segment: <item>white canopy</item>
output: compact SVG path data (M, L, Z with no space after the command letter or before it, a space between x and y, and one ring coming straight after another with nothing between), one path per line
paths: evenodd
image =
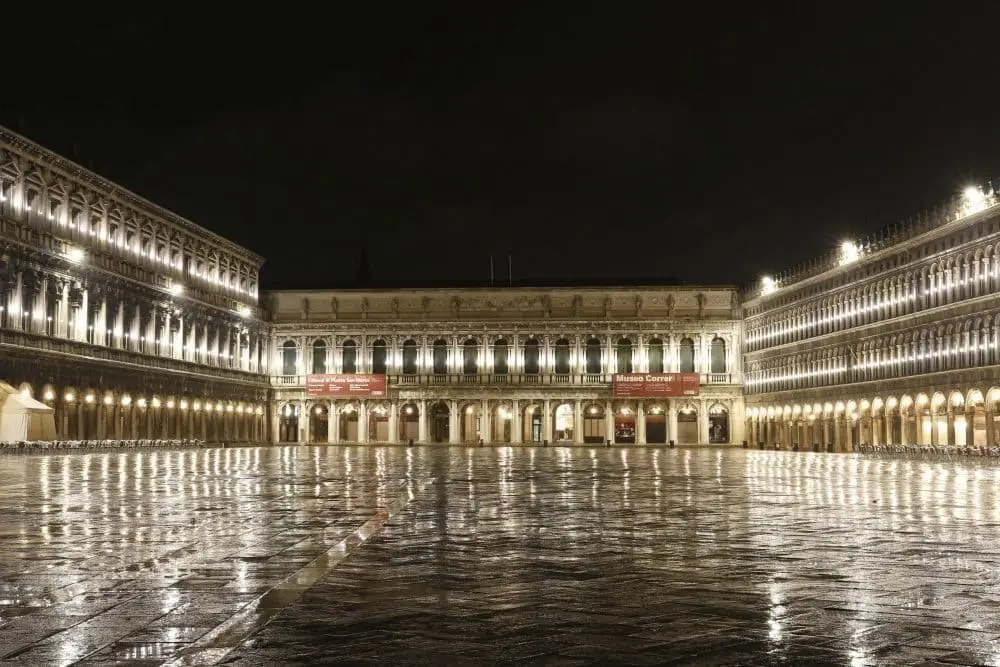
M54 440L56 436L54 417L54 409L17 390L6 382L0 382L0 441Z

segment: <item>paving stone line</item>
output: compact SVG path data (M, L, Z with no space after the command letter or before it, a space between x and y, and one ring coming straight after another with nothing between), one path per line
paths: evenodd
M291 605L306 591L318 583L335 567L380 531L390 519L405 509L415 496L407 489L401 493L377 515L366 522L350 535L272 588L227 620L178 653L173 659L166 663L166 667L186 667L217 664L249 637L259 632L275 617ZM421 483L418 488L418 494L436 481L432 478ZM406 486L406 481L402 480L399 486Z

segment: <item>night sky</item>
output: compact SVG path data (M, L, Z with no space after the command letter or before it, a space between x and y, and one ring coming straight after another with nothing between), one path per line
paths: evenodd
M491 252L503 277L511 253L515 279L539 281L680 280L691 283L741 283L781 269L944 200L968 182L1000 176L1000 115L995 16L950 5L933 16L919 2L892 9L870 1L864 14L817 12L816 8L731 9L737 3L699 3L700 9L663 2L660 8L615 15L607 3L540 3L543 8L495 14L483 2L400 11L399 3L362 3L365 14L344 14L340 3L314 5L317 13L292 13L293 5L261 5L254 15L229 16L210 7L169 16L141 8L130 15L93 15L89 9L6 7L0 123L265 256L264 287L350 286L366 247L373 279L384 283L487 280Z

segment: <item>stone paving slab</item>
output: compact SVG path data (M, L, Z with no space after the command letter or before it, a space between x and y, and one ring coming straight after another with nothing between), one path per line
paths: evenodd
M560 665L989 664L1000 662L1000 624L995 613L1000 596L1000 470L984 461L892 461L837 455L728 449L483 448L318 446L98 453L0 458L0 658L13 664L390 664L479 665L503 663Z

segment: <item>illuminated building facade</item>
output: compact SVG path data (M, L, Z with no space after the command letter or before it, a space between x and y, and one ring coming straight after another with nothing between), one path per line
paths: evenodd
M125 190L15 134L0 128L0 377L55 409L57 431L63 439L105 439L182 438L241 441L266 439L267 325L257 304L260 257Z
M997 442L996 415L1000 405L998 330L1000 326L1000 205L992 188L971 187L941 208L887 229L872 238L844 244L839 250L784 275L766 278L743 294L746 425L747 438L754 442L811 447L815 442L841 452L858 443L991 446Z
M654 287L648 288L519 288L346 291L281 291L270 294L269 307L272 320L271 378L274 390L272 442L471 442L664 443L740 442L743 425L740 320L736 289L723 287Z

